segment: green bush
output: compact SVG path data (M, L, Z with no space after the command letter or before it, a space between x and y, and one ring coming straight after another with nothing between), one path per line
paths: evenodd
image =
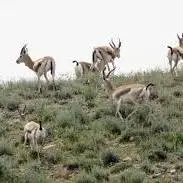
M147 183L146 176L147 175L143 172L137 169L133 168L131 168L124 170L120 175L120 179L121 183Z
M102 182L102 181L106 182L109 181L109 175L106 170L105 170L101 167L95 167L91 170L93 171L91 172L94 177L95 177L98 182Z
M1 140L0 145L0 156L5 155L11 155L9 156L13 155L13 151L12 144L6 140Z
M75 182L78 183L96 183L96 180L94 176L93 178L93 176L88 174L84 172L82 172L82 173L78 175Z
M110 151L106 151L102 153L101 158L103 165L106 166L112 165L119 162L120 161L119 157L112 152Z

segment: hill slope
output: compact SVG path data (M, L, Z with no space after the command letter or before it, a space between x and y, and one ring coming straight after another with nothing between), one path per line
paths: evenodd
M0 182L28 182L32 183L39 182L75 182L80 183L91 182L124 182L128 183L155 182L181 182L183 179L183 127L182 123L183 115L183 81L173 80L170 74L159 71L151 71L144 73L137 73L132 75L114 77L113 81L116 85L130 83L141 83L146 84L150 82L155 83L159 98L149 103L136 106L129 104L125 104L121 106L121 112L125 118L134 108L136 111L129 120L124 123L114 116L114 109L109 100L102 86L102 80L96 76L90 76L88 84L88 79L78 80L58 80L56 92L50 88L44 90L42 94L38 94L36 88L36 83L23 81L15 83L10 82L0 86L0 114L1 118L0 133ZM18 104L26 104L26 120L42 121L43 125L48 131L48 137L44 145L45 149L41 150L41 162L38 161L35 152L31 152L30 147L24 147L22 142L23 130L26 121L20 119L17 109Z

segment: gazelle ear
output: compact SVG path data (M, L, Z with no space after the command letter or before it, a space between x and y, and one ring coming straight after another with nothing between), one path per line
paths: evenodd
M27 45L26 43L22 48L20 54L20 55L25 54L29 53L28 52Z

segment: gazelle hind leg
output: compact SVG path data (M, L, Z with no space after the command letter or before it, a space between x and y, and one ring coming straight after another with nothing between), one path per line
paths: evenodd
M47 75L47 72L44 73L44 75L45 78L48 86L49 82Z
M177 71L174 69L177 69L178 62L178 58L177 61L176 59L174 65L172 69L172 73L175 73L175 76L177 76Z
M38 76L38 92L41 93L42 93L41 87L40 76Z
M136 114L137 109L133 109L135 110L131 112L126 118L127 121L135 112Z
M28 137L27 131L24 136L24 143L25 147L27 143L27 135Z
M119 116L122 121L124 121L124 120L119 110L120 110L121 102L122 101L118 101L117 105L116 106L116 111L115 115L117 118L117 114Z
M36 139L35 141L35 145L37 153L38 161L40 161L40 154L39 147Z
M52 76L52 81L54 90L56 90L55 79L54 81L54 76Z
M172 73L172 56L168 58L169 60L170 70L171 75Z

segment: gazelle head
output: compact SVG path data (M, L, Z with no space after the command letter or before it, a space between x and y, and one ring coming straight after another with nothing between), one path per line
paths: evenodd
M182 32L182 37L180 37L177 33L177 37L179 41L179 46L182 47L183 47L183 34Z
M110 71L107 75L105 74L106 66L103 70L103 78L105 87L107 90L108 94L110 94L115 88L111 82L110 79L110 75L115 69L115 68Z
M18 111L21 118L21 119L25 120L26 112L25 114L26 105L24 105L21 107L20 108L20 104L18 107Z
M120 52L121 42L119 38L119 43L117 48L113 41L111 38L111 43L109 43L109 44L113 50L116 57L120 58Z
M20 52L20 55L16 61L17 64L23 63L25 60L26 56L28 56L28 50L26 46L28 45L26 43L22 48Z

